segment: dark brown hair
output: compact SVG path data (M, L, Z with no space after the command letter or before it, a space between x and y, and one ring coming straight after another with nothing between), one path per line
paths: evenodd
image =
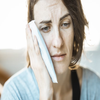
M88 23L84 15L82 7L81 0L62 0L63 3L67 8L71 16L73 24L74 30L74 41L73 50L72 57L70 65L70 67L74 68L73 65L74 67L76 63L77 63L81 56L83 48L83 42L85 38L85 34L84 29L86 25L88 28ZM35 3L39 0L28 0L28 22L29 22L34 19L34 15L33 12ZM28 67L30 65L28 53L27 54Z

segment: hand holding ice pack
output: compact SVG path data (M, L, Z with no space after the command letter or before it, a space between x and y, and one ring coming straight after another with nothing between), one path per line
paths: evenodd
M57 79L54 68L52 61L47 48L45 43L40 32L39 31L36 25L34 20L33 19L30 23L29 21L29 25L31 29L32 33L32 35L35 35L37 37L38 43L40 50L42 58L46 66L48 71L53 83L57 83ZM34 39L33 38L33 40L34 40Z

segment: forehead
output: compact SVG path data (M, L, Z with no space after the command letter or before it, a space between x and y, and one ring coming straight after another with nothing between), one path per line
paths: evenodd
M52 20L56 18L57 19L59 19L64 15L68 13L69 13L68 10L63 3L62 0L40 0L35 4L34 9L34 16L35 20L38 19L38 21L45 20L43 19L48 20Z

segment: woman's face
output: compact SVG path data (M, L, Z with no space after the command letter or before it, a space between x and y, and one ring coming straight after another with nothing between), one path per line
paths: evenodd
M62 2L61 0L40 0L35 4L34 9L34 18L36 22L36 24L42 35L49 51L51 57L54 65L55 70L57 74L61 74L65 72L67 70L70 63L72 57L73 45L73 40L74 34L72 20L68 10Z

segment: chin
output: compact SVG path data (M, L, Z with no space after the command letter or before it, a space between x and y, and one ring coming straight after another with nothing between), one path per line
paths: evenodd
M68 66L62 65L57 65L59 66L56 65L54 66L56 74L61 74L65 73L68 69Z

